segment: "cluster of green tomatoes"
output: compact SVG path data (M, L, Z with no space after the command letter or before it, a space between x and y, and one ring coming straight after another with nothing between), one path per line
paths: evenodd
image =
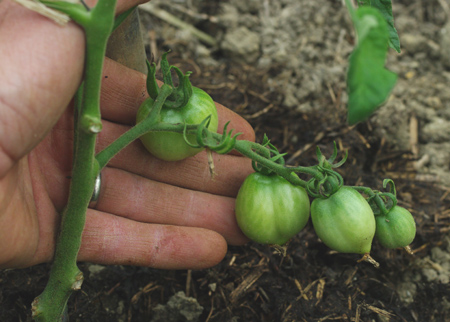
M260 171L252 173L246 178L239 191L236 201L235 212L238 224L244 234L252 240L261 244L284 245L305 227L311 214L312 223L319 238L331 249L344 253L369 254L375 236L381 245L391 249L408 247L415 237L416 229L414 218L408 210L396 205L395 191L387 198L382 194L378 194L367 188L372 193L366 198L356 189L359 187L341 186L331 194L315 196L312 202L305 188L293 184L275 172ZM161 109L158 122L170 124L200 124L208 117L207 130L217 132L218 118L214 102L208 94L200 89L193 87L189 90L184 89L172 99L178 101L183 93L189 93L189 97L182 105L175 108L169 104ZM159 158L168 161L178 161L194 155L202 150L202 146L195 146L188 141L195 140L195 134L156 131L149 132L141 137L141 141L150 153ZM148 117L158 93L153 93L141 106L137 115L137 123ZM165 81L171 82L168 75L172 66L168 67L165 54L161 63L165 62Z
M247 236L258 243L282 245L304 228L308 221L310 214L315 231L319 238L331 249L344 253L369 254L375 236L382 246L392 249L408 247L413 240L416 232L414 219L410 212L405 208L395 205L385 213L375 214L368 202L357 190L348 186L343 186L331 196L322 198L315 198L311 204L305 188L293 185L283 178L275 174L268 176L253 172L244 182L238 194L236 202L236 215L240 227Z

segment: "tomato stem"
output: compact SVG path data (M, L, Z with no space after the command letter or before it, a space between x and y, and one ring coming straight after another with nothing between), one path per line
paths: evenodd
M358 186L353 186L352 188L367 195L368 196L367 200L370 205L374 211L374 215L387 215L392 208L397 205L397 199L394 193L387 192L381 192L372 190L371 188ZM385 181L391 179L386 179ZM392 185L391 188L392 191Z
M179 130L185 125L173 126L172 125L166 126L165 124L159 123L157 121L159 113L167 97L172 93L172 89L170 86L163 84L158 95L153 108L145 119L119 137L118 139L113 142L107 147L96 155L96 159L99 165L99 171L120 151L132 142L149 131L168 130Z
M37 321L61 321L66 311L66 304L71 294L80 288L83 281L83 276L76 263L85 222L87 208L93 193L95 180L99 170L95 155L96 138L102 127L99 102L100 102L100 91L103 63L108 38L113 28L116 0L99 0L97 4L92 10L88 10L83 5L60 1L41 1L49 7L64 12L84 28L86 36L86 63L84 81L76 95L78 101L75 105L74 129L74 154L69 196L67 205L62 214L60 230L57 242L52 266L48 282L43 292L33 301L32 308L33 318Z
M376 268L379 268L380 266L380 265L376 260L371 257L369 253L365 253L362 258L357 261L358 263L363 261L367 262L371 264Z

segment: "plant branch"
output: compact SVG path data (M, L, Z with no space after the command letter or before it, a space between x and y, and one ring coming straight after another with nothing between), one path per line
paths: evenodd
M95 158L96 135L101 129L101 120L99 103L100 99L100 85L106 44L113 25L116 0L99 0L96 7L89 12L82 6L60 1L45 1L45 4L52 8L63 11L76 21L84 28L86 35L86 54L85 77L83 84L76 96L78 100L75 110L74 157L68 204L63 212L53 263L48 282L42 294L37 297L32 304L33 318L37 321L62 321L68 299L74 291L80 289L83 280L83 276L76 263L85 222L87 208L93 192L95 180L98 172L98 164Z

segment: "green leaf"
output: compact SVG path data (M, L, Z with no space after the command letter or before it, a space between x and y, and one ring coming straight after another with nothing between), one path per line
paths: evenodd
M358 5L365 6L370 6L378 9L384 18L387 23L389 35L388 43L389 41L389 46L395 50L399 53L401 52L399 38L398 33L394 25L394 20L392 10L392 0L360 0Z
M388 44L387 40L389 36L388 31L387 24L379 10L369 7L358 8L353 16L353 21L358 37L358 43L349 60L350 63L347 78L347 86L349 95L348 110L348 123L353 124L366 119L381 105L386 101L397 79L397 75L384 67L388 48Z

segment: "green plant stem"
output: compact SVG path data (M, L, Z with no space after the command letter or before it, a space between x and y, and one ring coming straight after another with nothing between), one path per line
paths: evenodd
M375 193L371 188L358 186L352 186L352 188L369 196L369 199L373 201L376 205L383 215L387 215L389 213L389 209L387 209L385 203L378 193Z
M170 86L163 85L153 108L145 120L139 123L134 127L129 130L103 150L96 155L100 170L107 164L112 157L113 157L125 147L139 137L150 131L162 131L182 133L185 129L185 124L168 124L155 122L166 97L170 95ZM244 140L237 140L234 148L243 155L253 160L270 169L290 182L295 185L306 187L308 183L296 176L291 175L294 171L307 174L320 180L323 179L323 175L315 166L309 167L287 167L276 162L272 161L267 158L269 152L267 148L257 143ZM208 134L220 141L222 134L210 132ZM188 125L188 131L196 132L199 125Z
M147 132L152 131L161 131L168 130L167 126L171 129L173 129L173 125L164 125L156 122L161 109L166 99L172 92L172 88L168 85L163 84L153 107L148 116L144 120L133 127L125 133L103 150L97 154L96 158L100 170L105 167L109 160L129 144Z
M78 92L77 97L82 99L81 105L76 104L75 129L74 156L70 191L67 205L62 214L61 225L49 280L42 294L35 299L32 306L33 318L37 321L61 321L70 295L81 287L83 276L76 263L85 222L87 208L92 195L95 179L98 173L98 164L95 158L95 147L97 134L101 129L101 120L99 103L100 99L100 87L104 55L108 38L113 26L115 5L116 0L99 0L96 7L92 10L81 15L82 20L76 21L82 10L79 6L73 7L70 3L66 10L68 14L85 29L86 37L86 63L83 90ZM70 15L72 9L76 11L76 15ZM63 5L58 2L54 2L58 7ZM53 2L46 2L50 8Z
M113 29L114 21L114 15L110 16L112 11L114 14L116 0L99 1L95 7L90 11L89 19L82 25L85 31L86 42L85 81L83 100L83 104L80 112L81 114L80 122L83 130L93 133L99 133L102 128L100 108L99 102L104 55L108 38ZM89 83L86 81L89 79Z
M92 161L86 163L86 160L93 160L96 136L80 132L78 139L77 146L82 148L77 149L73 167L69 198L68 203L62 215L61 228L57 243L54 260L50 274L49 280L42 294L36 298L33 307L33 316L36 321L60 321L62 317L67 302L72 292L80 288L83 277L76 264L77 257L81 242L81 237L85 222L85 215L93 190L93 186L95 178L94 173L97 173L97 168Z
M236 142L235 149L243 155L251 159L268 168L284 178L288 181L295 185L301 186L305 188L307 186L307 182L297 177L292 175L293 172L298 172L307 174L317 178L321 178L322 174L314 167L287 167L276 162L271 161L262 155L266 149L265 147L259 144L252 142L244 140L237 140Z

